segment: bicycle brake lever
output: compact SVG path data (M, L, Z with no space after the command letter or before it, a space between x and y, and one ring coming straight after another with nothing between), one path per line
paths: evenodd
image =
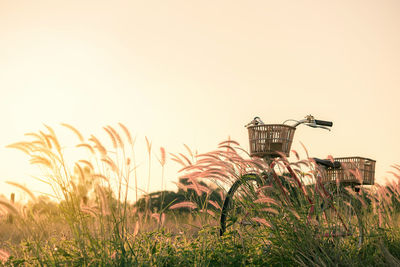
M306 124L306 125L313 128L321 128L326 130L331 131L331 129L325 126L316 125L315 123L310 123Z
M331 129L325 126L316 126L319 128L325 129L326 130L331 131Z

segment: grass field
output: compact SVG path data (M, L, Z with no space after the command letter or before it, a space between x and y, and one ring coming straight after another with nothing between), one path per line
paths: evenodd
M86 140L73 126L65 125L79 140L76 149L86 150L89 156L69 164L65 159L63 148L52 128L47 127L46 131L27 134L29 140L9 145L29 155L30 163L39 165L43 172L42 181L51 185L55 201L46 196L35 196L30 189L15 183L8 182L31 197L27 203L15 203L9 199L0 199L0 261L7 266L24 265L66 266L302 266L400 266L400 183L400 167L396 165L393 170L395 181L384 186L363 187L358 193L343 188L342 194L333 194L331 199L322 193L321 189L311 183L318 171L310 160L301 160L291 165L302 178L302 187L294 187L291 175L280 175L281 186L265 184L259 190L247 191L236 199L237 214L257 223L257 227L243 227L232 219L226 232L220 237L219 222L223 201L231 185L248 172L260 176L269 168L263 161L251 158L233 141L222 142L216 151L196 156L188 147L188 154L170 155L170 159L181 165L177 193L165 191L143 196L136 204L129 201L128 194L138 195L137 180L151 177L137 177L134 153L134 141L126 127L120 124L120 132L109 126L104 128L112 144L112 148L106 148L95 135ZM350 235L336 236L332 234L341 223L339 216L333 216L329 205L334 206L341 214L348 206L357 211L356 216L348 217L348 225L354 225ZM159 164L164 168L167 156L165 150L160 148ZM152 152L151 142L147 142L149 159ZM312 213L308 199L312 199L315 204ZM336 191L341 187L333 184ZM360 232L364 238L360 243Z

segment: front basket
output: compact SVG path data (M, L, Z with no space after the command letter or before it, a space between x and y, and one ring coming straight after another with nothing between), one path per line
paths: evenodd
M291 126L280 124L265 124L261 125L257 125L248 127L250 148L250 156L261 157L279 157L283 154L289 156L290 151L294 134L296 128Z
M339 161L342 166L340 169L327 169L326 172L327 175L323 178L323 182L333 182L337 181L341 183L355 184L372 185L374 184L375 174L375 167L376 161L371 159L360 157L343 157L339 158L334 158L335 161Z

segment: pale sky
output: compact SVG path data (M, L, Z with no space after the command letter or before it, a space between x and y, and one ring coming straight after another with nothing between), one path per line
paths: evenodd
M41 191L38 181L32 180L27 157L20 152L5 148L6 144L24 140L23 133L43 130L43 123L56 127L62 122L74 125L85 134L100 133L103 126L124 123L138 139L138 160L145 170L144 135L153 140L154 152L162 145L171 153L185 152L183 143L202 152L210 151L229 136L248 150L247 131L243 126L258 114L266 123L280 123L286 119L300 119L311 113L317 118L334 121L332 132L301 127L296 132L293 148L302 151L299 141L306 145L311 155L319 157L362 156L377 160L376 175L377 181L383 183L391 164L400 163L400 127L398 123L400 91L400 1L128 1L0 1L0 111L2 122L0 134L0 193L14 191L3 183L7 180L14 180ZM173 190L177 175L172 171L167 172L167 187ZM160 181L154 169L152 189L160 190ZM143 176L142 188L148 178Z

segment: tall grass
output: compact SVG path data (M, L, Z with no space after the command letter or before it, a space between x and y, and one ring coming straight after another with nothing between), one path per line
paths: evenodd
M86 151L88 156L70 162L66 159L64 147L51 127L46 126L46 130L27 134L28 140L9 145L27 154L31 163L39 166L42 171L41 181L50 185L58 202L53 212L49 211L52 205L19 184L10 183L31 196L30 204L24 207L0 199L0 206L4 212L13 213L16 219L13 223L23 234L20 243L8 244L1 242L0 260L5 264L58 265L106 265L181 266L246 265L331 266L391 265L400 263L400 216L400 165L395 165L392 173L395 180L384 186L362 187L359 193L346 189L337 184L332 185L331 192L340 190L340 194L326 194L318 176L324 174L311 159L299 160L290 164L286 158L276 161L277 177L270 175L271 166L261 159L251 158L237 142L230 140L220 143L217 149L208 153L198 154L185 145L187 153L169 154L171 160L181 165L178 175L177 188L187 193L188 198L183 201L162 202L160 209L154 213L150 208L149 186L145 189L146 209L142 210L128 201L132 192L135 200L139 200L138 176L134 140L126 127L119 123L119 130L109 126L104 127L111 148L93 134L87 139L71 125L63 124L77 139L76 149ZM238 217L244 215L240 220L252 223L248 226L230 227L223 236L219 236L219 223L223 200L232 184L250 174L260 180L259 184L244 184L234 200ZM340 214L348 205L357 210L357 216L349 219L357 221L355 235L334 237L334 233L341 220L334 212L328 212L333 205ZM162 189L164 189L164 170L167 158L166 150L161 147L158 158L161 168ZM140 177L150 182L151 173L152 143L146 139L149 164L148 177ZM299 183L285 171L288 164L300 178ZM357 236L362 230L364 239L361 245ZM163 190L160 196L163 201L166 196ZM47 209L36 208L42 205Z
M66 161L64 149L52 127L46 126L46 130L27 134L32 140L15 143L8 147L18 149L29 155L30 163L40 166L42 173L41 180L52 187L55 198L59 201L60 215L66 225L71 236L69 241L74 251L75 262L79 262L85 265L93 263L104 264L115 258L121 263L134 261L135 254L131 245L139 229L141 221L128 200L132 178L135 185L133 189L136 201L138 197L137 177L134 145L134 141L126 127L120 123L120 129L124 136L111 126L103 127L112 145L111 149L107 148L100 139L93 135L86 139L77 129L70 125L62 124L67 128L78 138L76 149L88 151L88 157L71 162ZM34 240L36 244L34 248L37 262L41 264L58 261L52 253L44 253L44 246L55 247L57 242L39 238ZM13 206L3 201L1 205L11 210Z
M268 174L271 170L265 162L258 159L249 159L248 155L236 142L228 141L221 143L216 151L200 155L196 164L190 165L184 164L183 169L191 184L200 194L201 190L198 184L198 179L207 179L227 190L236 180L245 178L249 173L262 181L257 188L251 188L255 184L242 184L240 193L235 204L243 215L241 219L234 217L235 223L245 225L250 221L256 222L261 227L240 227L232 228L225 235L244 247L248 241L253 247L255 243L265 248L265 256L270 264L311 265L321 266L354 265L373 262L384 264L397 262L400 254L399 232L400 174L391 172L397 179L385 186L360 187L358 193L349 187L342 186L339 181L330 185L322 184L320 177L327 174L311 159L301 160L290 164L284 156L275 163L280 174L279 179ZM288 174L286 166L290 166L300 179L298 183L292 174ZM396 172L400 171L400 165L395 165ZM357 170L348 170L358 174Z

